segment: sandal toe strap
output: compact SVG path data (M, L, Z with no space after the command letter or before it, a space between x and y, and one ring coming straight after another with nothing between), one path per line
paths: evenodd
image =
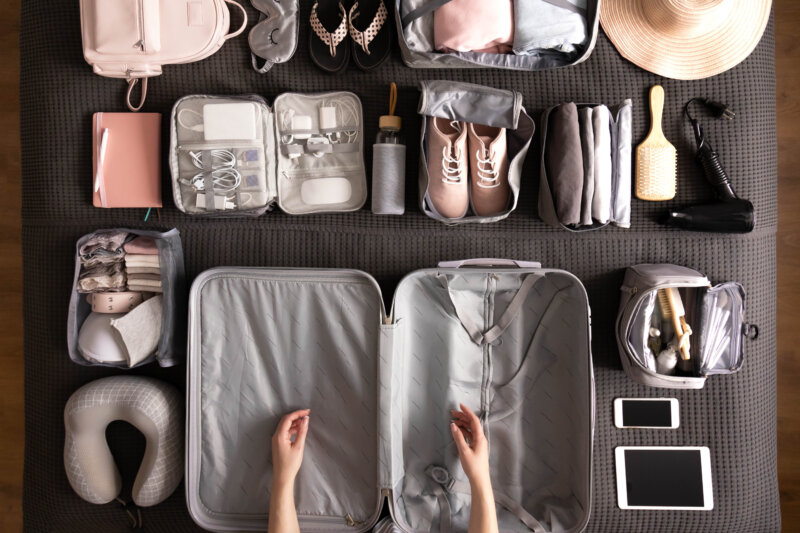
M337 48L347 35L347 18L345 10L340 2L339 6L342 18L340 23L336 30L332 33L327 30L319 19L317 13L318 2L315 2L310 15L310 23L311 27L320 40L329 47L331 57L335 57Z
M369 45L375 38L387 20L389 15L383 0L380 0L379 6L374 18L368 27L362 32L356 29L352 22L360 15L358 9L359 3L355 2L350 11L349 18L349 30L351 38L358 43L367 55L370 55Z

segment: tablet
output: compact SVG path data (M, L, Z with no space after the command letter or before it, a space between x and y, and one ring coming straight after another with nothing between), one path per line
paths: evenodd
M616 463L618 503L621 509L678 510L713 510L713 496L710 459L710 450L706 447L616 447Z

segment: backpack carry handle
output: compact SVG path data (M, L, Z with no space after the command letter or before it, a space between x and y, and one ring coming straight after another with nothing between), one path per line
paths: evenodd
M128 87L126 95L126 102L129 109L133 112L138 112L143 106L147 95L148 77L142 78L130 78L128 81ZM134 106L131 101L132 92L134 88L141 80L141 94L138 106Z
M243 20L242 24L239 29L232 33L225 35L224 40L227 40L236 37L242 33L245 29L247 25L248 21L248 16L246 11L242 5L238 2L234 0L224 0L227 4L235 5L241 11L243 16Z

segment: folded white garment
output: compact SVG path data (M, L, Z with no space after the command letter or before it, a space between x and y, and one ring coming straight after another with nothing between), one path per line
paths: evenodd
M513 48L514 53L520 55L532 55L538 53L542 50L554 50L565 53L571 53L576 51L578 45L585 44L588 38L586 17L587 1L583 0L515 0L514 5L515 29Z
M127 349L128 355L128 366L132 367L150 357L157 349L161 334L162 318L162 296L156 296L144 302L120 318L111 320L111 324L119 333Z
M612 178L611 138L610 123L610 111L604 104L593 108L592 116L594 139L594 191L592 203L592 218L603 224L608 223L611 213Z
M158 267L160 264L158 255L134 254L127 254L125 257L125 263L126 267Z

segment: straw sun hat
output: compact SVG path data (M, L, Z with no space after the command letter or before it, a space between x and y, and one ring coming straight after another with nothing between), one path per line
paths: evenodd
M601 22L605 32L623 57L644 69L666 77L685 80L706 78L728 70L744 60L756 47L766 27L771 9L771 0L601 0Z

